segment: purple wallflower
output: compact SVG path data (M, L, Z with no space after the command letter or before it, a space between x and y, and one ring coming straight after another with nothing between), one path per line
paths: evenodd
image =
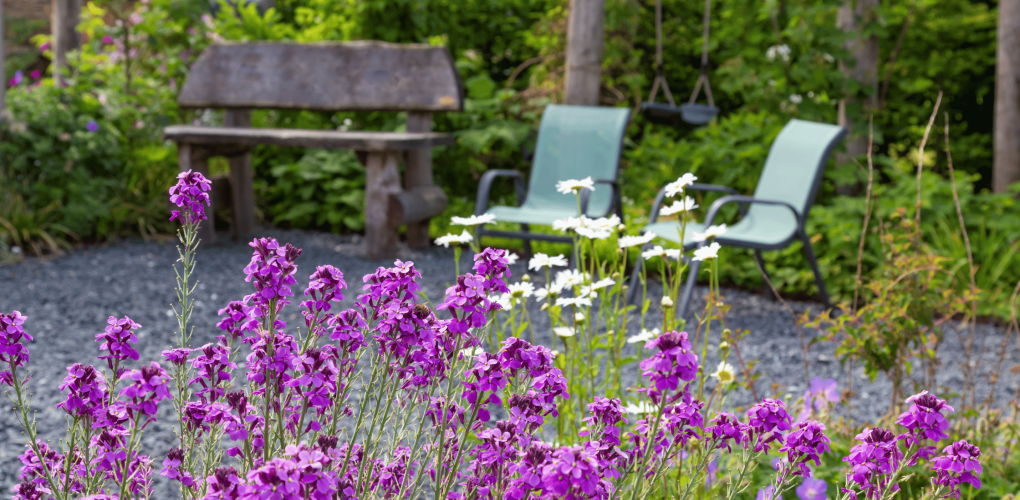
M96 341L101 341L100 350L107 350L108 354L97 357L101 359L106 360L111 371L117 363L128 359L138 361L139 353L130 345L137 343L138 339L132 330L142 327L127 316L120 319L110 315L105 332L95 335Z
M783 436L782 432L790 429L791 419L786 410L785 404L781 401L770 398L763 398L761 402L751 407L747 412L748 424L752 438L755 442L755 451L762 451L774 440L782 441Z
M215 469L213 474L208 477L206 481L207 487L207 493L203 500L237 500L240 495L239 491L241 484L237 471L232 467L221 467Z
M330 336L331 340L335 341L342 352L347 353L353 353L365 345L365 337L363 331L367 326L366 322L360 312L355 309L349 309L332 316L327 322L328 326L332 328Z
M954 411L952 407L946 404L946 401L940 399L926 391L907 398L906 403L911 404L909 409L899 415L896 423L906 427L911 434L922 439L926 438L936 442L947 438L948 421L942 413L943 410Z
M688 382L694 379L698 370L698 356L694 354L686 332L669 331L645 344L645 348L656 348L660 351L640 362L643 377L650 379L652 387L642 390L651 397L654 403L658 404L659 392L664 391L670 392L677 390L681 380Z
M159 474L170 479L180 481L184 486L191 487L195 486L195 481L187 472L180 469L184 456L184 452L179 448L171 448L162 464L163 467Z
M226 316L218 322L216 326L230 335L234 339L241 337L244 331L252 331L257 328L258 322L249 316L249 312L252 308L247 305L245 301L230 301L227 306L217 311L219 316Z
M824 434L825 428L824 424L812 421L794 423L792 432L786 435L785 444L779 449L780 453L787 452L787 462L791 468L796 466L798 471L793 471L793 475L811 476L806 463L813 461L816 465L820 465L820 455L829 451L830 439Z
M315 273L309 276L310 282L304 294L311 297L310 301L301 302L303 306L315 311L329 311L331 302L338 302L344 300L343 290L347 288L343 273L331 265L317 266Z
M293 263L301 255L301 250L287 243L281 246L275 238L259 238L252 241L249 246L255 249L251 261L244 271L247 275L246 280L255 286L257 293L250 296L255 304L265 306L270 301L294 295L289 285L297 284L294 275L298 267ZM264 310L258 316L264 317L269 312Z
M598 465L594 457L580 447L566 447L553 450L542 468L541 477L542 488L547 496L551 498L594 498L598 494L600 486Z
M475 263L473 267L477 274L487 277L486 288L502 293L507 293L508 289L505 283L505 279L510 277L509 265L507 257L508 252L503 249L486 248L482 252L475 255L474 258Z
M171 221L180 218L183 224L191 224L206 220L205 207L210 206L210 197L206 192L211 190L211 182L200 173L190 170L179 174L177 183L169 189L170 202L182 210L172 210Z
M942 455L933 459L931 469L936 472L936 476L933 480L934 485L950 488L950 495L958 499L960 495L959 484L968 483L975 489L981 489L981 483L978 475L983 471L979 459L981 452L978 446L970 444L963 439L945 447Z
M800 500L826 500L827 483L823 480L805 476L803 482L796 489L796 494Z
M867 498L875 498L881 496L887 487L889 475L898 468L903 457L898 445L897 436L888 430L877 428L867 428L855 437L860 443L852 447L848 456L842 459L851 465L851 469L847 475L848 483L855 483L864 493Z
M170 350L164 350L162 353L166 362L179 366L183 365L188 362L189 355L192 350L188 348L175 348Z
M158 403L166 399L172 399L168 384L171 378L167 373L157 362L153 361L150 366L144 366L140 369L127 372L120 379L130 381L128 385L121 390L121 396L131 399L127 404L128 413L134 418L133 411L150 417L150 421L154 419Z
M231 379L230 371L237 366L230 361L230 348L222 343L214 344L210 343L195 350L200 353L193 361L191 366L196 369L197 376L188 381L189 386L197 382L203 387L198 392L200 398L205 402L213 402L226 393L223 384Z
M51 490L40 483L33 481L28 481L17 484L13 489L14 493L11 500L43 500L46 498L52 498Z
M798 415L797 421L803 421L809 419L812 414L812 408L815 411L821 411L825 409L830 402L834 403L839 401L840 397L837 390L838 384L836 380L832 379L823 379L816 377L811 380L809 388L805 390L804 397L804 405L801 411Z
M99 129L99 125L96 121L92 120L91 120L87 122L86 126L86 130L91 133L97 132Z
M34 340L32 336L24 332L23 324L27 318L16 310L9 313L0 315L0 362L6 366L0 366L0 385L13 386L13 369L23 366L29 362L29 350L20 342L24 339L30 341Z
M705 429L705 433L712 441L717 443L716 448L726 448L727 452L731 451L731 441L736 444L746 448L747 444L750 439L749 433L750 429L747 425L742 423L733 415L729 413L721 412L710 420L710 425Z
M91 419L96 410L104 406L107 395L105 381L101 372L94 367L77 363L67 368L68 374L59 387L62 392L68 392L67 398L55 407L64 409L70 416Z

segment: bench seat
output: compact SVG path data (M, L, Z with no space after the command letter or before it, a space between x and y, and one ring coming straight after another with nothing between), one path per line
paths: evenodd
M433 132L421 133L369 131L350 131L294 129L234 127L220 127L181 125L175 125L164 128L164 138L180 143L187 143L195 145L235 145L253 147L260 144L312 148L347 149L376 152L395 150L403 151L455 144L456 140L453 135Z

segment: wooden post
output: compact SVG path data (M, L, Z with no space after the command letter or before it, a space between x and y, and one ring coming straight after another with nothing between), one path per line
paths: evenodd
M66 56L67 52L78 48L80 44L80 36L77 29L80 20L81 0L52 0L52 51L54 56L51 69L55 84L59 86L64 81L61 73L67 66Z
M879 0L845 0L844 6L840 8L837 14L837 26L846 32L856 34L846 44L853 60L849 63L840 61L840 68L847 77L860 82L863 86L871 89L871 96L862 103L866 110L876 111L878 103L878 85L879 43L876 35L862 36L863 23L873 20ZM850 130L850 135L846 140L846 153L837 153L837 164L851 163L856 158L866 155L869 139L867 134L854 129L854 117L846 109L858 101L853 97L847 97L839 101L838 110L838 124ZM844 185L840 184L835 187L838 194L853 195L859 191L859 183ZM866 123L867 114L863 115Z
M998 20L993 143L994 148L992 185L994 192L1005 192L1009 184L1020 181L1020 80L1020 12L1020 0L1000 0L998 8Z
M594 106L599 105L601 69L603 54L605 0L571 0L568 21L564 99L565 104Z
M365 224L366 256L370 261L395 258L397 237L396 228L391 224L389 211L390 195L401 192L398 164L401 153L397 151L370 151L366 160Z
M250 153L246 152L239 156L229 157L230 174L234 216L233 237L239 240L246 240L255 234L255 204L253 188L253 176ZM250 110L226 110L224 120L224 125L230 127L250 127Z
M431 160L433 155L430 148L408 150L405 177L405 190L410 191L417 187L425 187L434 185L434 180ZM430 218L407 225L407 240L410 247L415 248L428 248L430 241L429 234ZM407 116L406 125L407 132L422 132L426 133L432 131L432 113L421 113L409 112Z
M193 170L201 173L208 178L208 160L198 154L189 143L178 143L178 151L179 171L184 172L189 170ZM210 199L210 206L206 207L206 215L208 219L201 224L199 231L199 237L203 245L214 245L216 240L215 236L213 200ZM213 196L210 191L210 198Z

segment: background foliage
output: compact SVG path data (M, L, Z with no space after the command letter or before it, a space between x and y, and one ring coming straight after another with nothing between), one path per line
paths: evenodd
M81 27L86 43L75 60L69 88L56 90L47 76L15 85L8 98L11 115L2 141L4 199L20 199L20 217L8 202L0 216L31 228L39 226L56 241L109 238L122 233L165 233L166 209L155 194L175 170L173 146L160 140L160 128L167 123L221 121L217 111L195 113L178 110L173 99L190 63L207 43L218 40L293 40L303 42L363 39L442 44L453 53L467 94L464 113L436 116L435 129L457 134L458 144L435 150L436 179L452 197L447 215L470 213L478 177L488 168L529 169L524 152L532 144L543 105L561 98L567 2L563 0L342 0L277 0L276 8L261 13L254 3L208 5L205 0L153 0L131 4L105 0L90 4ZM835 27L839 0L723 0L713 3L710 76L722 115L708 127L679 129L649 124L637 115L629 126L623 168L629 225L638 228L658 187L682 173L691 170L704 182L726 184L751 194L772 140L789 118L836 122L836 101L845 94L866 97L872 93L839 71L847 35ZM877 213L889 215L899 206L912 207L917 146L939 89L945 93L942 110L949 113L959 189L979 267L979 286L990 291L1008 290L1020 277L1018 208L1012 196L989 195L996 17L995 4L975 0L885 0L864 28L879 39L881 51L879 107L874 113ZM362 170L351 154L266 146L253 155L260 212L266 223L343 232L362 230L361 202ZM636 107L647 94L654 72L653 0L607 0L603 105ZM845 301L852 293L864 200L834 195L834 183L864 179L864 168L853 163L830 169L808 224L832 295ZM701 0L663 0L666 75L679 100L684 98L696 78L701 45ZM929 142L924 179L924 233L935 251L961 264L966 258L953 210L942 141L937 133ZM256 126L400 130L404 116L390 113L324 113L260 111L252 116ZM816 292L799 244L765 256L777 287L788 293L810 295ZM751 258L727 258L722 280L736 286L763 287ZM877 232L869 237L863 262L867 276L884 260ZM983 314L1006 315L1005 299L992 292ZM850 106L858 134L866 134L867 118L861 106ZM497 186L496 201L512 204L510 185ZM433 221L434 236L445 233L445 216ZM787 58L768 49L781 44L790 48ZM86 128L91 120L100 126L95 133Z

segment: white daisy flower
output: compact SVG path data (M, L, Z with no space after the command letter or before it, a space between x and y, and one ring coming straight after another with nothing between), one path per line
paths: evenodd
M518 282L508 286L509 293L515 297L530 297L535 293L535 288L533 284L529 282Z
M594 182L590 176L586 178L578 180L574 179L561 181L557 182L556 187L557 191L564 194L569 194L584 189L594 190Z
M701 261L719 257L718 253L721 247L719 243L713 241L710 245L698 248L694 250L694 255L692 260L697 261Z
M448 249L450 244L462 244L469 243L473 240L473 236L464 229L460 235L456 235L451 233L444 236L440 237L435 240L436 245L440 245Z
M639 334L632 336L627 338L626 342L631 344L638 343L642 343L642 344L659 337L661 334L660 329L656 328L650 331L646 329L642 329Z
M508 293L502 293L504 294L497 295L492 302L498 304L503 311L507 311L511 309L511 295Z
M556 293L551 291L547 288L543 287L544 288L539 288L534 291L534 296L538 302L540 302L546 299L550 293Z
M697 177L690 173L686 173L673 182L666 185L665 192L666 196L671 198L683 192L686 187L694 183L697 179Z
M693 241L697 242L701 242L711 238L714 238L725 234L727 230L727 226L725 223L720 225L710 225L703 233L697 232L693 232Z
M569 337L573 337L575 334L575 330L570 327L555 327L553 330L556 335L564 338Z
M536 253L529 262L529 269L537 271L542 269L544 267L552 268L553 267L564 267L568 265L568 261L563 254L553 257L551 257L543 253Z
M616 284L616 280L612 278L605 278L601 280L592 284L591 287L592 290L598 290L604 288L613 286Z
M607 239L611 235L611 231L602 229L594 229L586 227L579 227L574 230L577 234L583 237L594 240L600 240Z
M641 246L651 241L656 237L654 233L647 232L639 236L623 236L618 239L618 244L620 248L627 248L635 246Z
M587 273L583 273L576 269L571 269L558 272L555 278L556 285L560 288L570 287L582 285L589 277Z
M590 299L585 297L576 297L572 298L557 298L555 305L560 307L569 306L584 306L591 307L592 303Z
M637 404L629 403L626 407L626 413L631 414L649 414L655 412L657 408L653 405L645 401L641 401Z
M699 207L694 199L686 195L684 201L675 200L672 205L660 208L659 215L662 216L669 216L677 213L690 211Z
M725 361L721 361L718 366L715 372L711 373L711 377L715 378L723 385L727 385L735 381L735 370L733 366Z
M656 257L660 257L665 256L665 250L661 245L657 245L652 248L643 252L642 251L642 256L645 260L649 260Z
M508 265L512 265L516 263L519 259L519 255L515 253L510 253L508 252L506 256Z
M791 94L789 97L790 102L794 104L799 104L803 101L803 97L799 94Z
M583 226L591 229L611 231L621 226L621 219L615 214L613 214L608 217L604 217L596 219L591 219L584 216L581 217L582 224Z
M682 252L680 249L666 249L664 252L665 256L673 260L679 260L681 256Z
M468 358L474 358L481 354L485 352L481 347L477 346L473 347L467 348L461 350L460 353L464 356Z
M496 216L493 214L485 214L481 215L475 215L465 218L455 216L451 218L451 224L455 225L472 226L489 223L495 220Z
M554 230L565 231L572 230L576 229L582 225L582 220L577 217L569 217L566 219L557 220L553 222L552 227Z

